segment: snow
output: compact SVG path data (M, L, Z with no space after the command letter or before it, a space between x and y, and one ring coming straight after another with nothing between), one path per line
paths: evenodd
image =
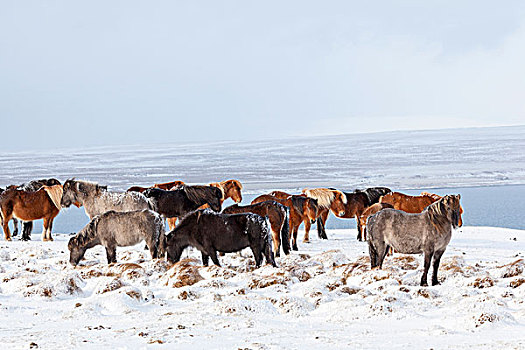
M525 231L486 227L464 227L455 233L443 258L439 274L441 286L419 287L423 256L397 254L387 258L383 270L370 271L366 244L355 241L356 230L328 230L329 240L312 239L312 243L299 245L300 251L276 259L279 269L266 265L256 270L250 250L219 257L223 267L202 267L198 250L186 250L180 263L172 265L162 260L151 260L143 245L118 249L118 263L108 267L102 246L88 250L85 258L76 269L68 263L67 234L54 234L55 241L0 242L0 314L3 348L29 348L31 342L42 348L153 348L157 347L198 348L302 349L365 348L525 348L525 258Z

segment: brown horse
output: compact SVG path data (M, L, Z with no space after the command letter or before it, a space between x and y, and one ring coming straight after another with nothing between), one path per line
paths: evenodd
M438 200L438 198L429 196L428 195L414 196L409 195L398 192L393 192L385 195L380 198L380 203L386 203L392 205L394 209L401 210L408 213L420 213L429 205Z
M151 187L144 187L136 186L132 186L125 191L128 192L137 192L141 193L150 188Z
M61 207L60 203L62 195L62 185L55 185L53 186L44 186L40 189L36 191L26 191L13 188L7 190L0 195L0 216L6 240L11 242L11 236L8 223L13 216L23 221L31 221L43 218L44 224L44 229L42 235L42 241L53 241L51 234L53 221L58 214Z
M174 181L170 182L157 184L155 184L151 187L167 190L170 190L175 187L183 186L185 183L182 181Z
M308 197L317 200L319 207L317 222L317 227L319 238L326 239L328 238L326 234L325 227L326 221L331 210L336 216L345 216L347 199L344 193L338 190L325 188L317 188L315 189L303 189L302 193Z
M259 215L263 217L267 217L270 223L272 233L273 247L275 256L280 256L280 252L281 240L284 253L288 255L290 253L289 232L288 208L280 203L275 201L266 201L255 204L243 206L236 204L223 209L222 213L227 214L234 214L251 212Z
M217 187L221 190L223 194L223 198L221 204L227 199L230 198L237 204L242 201L242 195L241 191L243 188L242 184L237 180L231 179L220 182L210 183L209 186Z
M309 232L312 224L318 216L318 212L319 208L316 200L302 195L291 195L284 199L279 198L269 195L261 195L253 200L251 204L261 203L260 202L272 200L280 203L289 208L290 238L292 241L292 250L298 250L297 243L297 237L299 227L303 221L305 225L305 234L303 242L309 242Z
M361 215L357 216L357 221L359 229L359 230L362 234L361 239L362 237L362 240L366 241L366 224L369 217L375 214L381 210L387 208L394 208L391 204L385 203L375 203L364 210L364 211ZM358 239L360 238L359 236Z

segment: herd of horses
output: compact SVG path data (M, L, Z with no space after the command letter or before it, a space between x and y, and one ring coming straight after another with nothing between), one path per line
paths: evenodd
M61 209L73 205L83 208L91 221L68 242L71 264L77 265L89 248L99 245L105 246L108 263L116 262L116 247L135 245L144 240L153 258L166 258L171 262L178 262L185 247L192 246L201 251L203 264L207 265L210 257L213 263L220 266L217 254L235 252L250 246L257 266L261 266L264 255L266 262L276 266L274 255L278 257L282 248L285 255L298 248L298 228L304 223L304 242L310 242L310 227L316 222L319 239L328 239L325 226L330 213L339 218L355 218L357 222L357 240L368 242L372 268L380 268L389 250L407 254L424 253L424 272L420 285L427 285L427 273L433 257L434 261L432 284L438 284L437 273L440 259L451 238L452 229L462 225L460 195L441 196L424 192L416 197L393 191L386 187L375 187L347 192L332 188L306 188L299 194L274 191L257 197L248 205L242 205L242 184L236 179L202 185L189 185L179 181L157 184L147 187L132 186L125 192L110 192L105 186L72 178L61 184L57 179L44 179L0 189L0 218L6 241L12 240L8 221L14 220L14 237L18 231L17 219L22 221L22 240L29 240L34 220L43 219L44 227L41 240L50 242L53 221ZM229 197L236 203L223 209L222 205ZM170 232L166 235L165 220L168 224Z

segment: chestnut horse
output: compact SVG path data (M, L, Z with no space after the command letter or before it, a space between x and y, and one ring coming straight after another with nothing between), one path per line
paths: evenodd
M242 184L237 180L231 179L226 181L211 183L210 182L209 186L217 187L221 190L223 194L223 198L221 204L227 199L230 198L237 204L242 201L242 195L241 191L243 188Z
M154 185L149 187L133 186L129 188L128 188L126 192L139 192L141 193L145 191L150 188L158 188L166 190L170 190L177 187L184 185L185 183L181 181L172 181L174 182L170 182L158 184L154 184Z
M284 253L288 255L290 253L289 232L288 208L280 203L275 201L266 201L255 204L243 206L235 204L223 209L222 213L227 214L234 214L250 212L268 218L272 232L273 248L276 257L280 257L280 251L281 241Z
M61 208L60 202L62 195L62 185L55 185L53 186L44 186L36 191L27 191L11 188L3 192L0 196L0 216L6 240L11 242L11 236L8 224L9 220L14 216L23 221L31 221L43 218L44 224L44 229L42 235L42 241L53 241L51 234L53 221L58 214Z
M358 236L358 240L361 240L366 241L366 224L369 217L386 208L394 208L391 204L385 203L375 203L370 206L364 210L364 211L361 215L357 216L357 223L359 228L359 232L361 232L361 237Z
M328 238L326 234L325 227L326 221L331 210L336 216L344 217L346 210L347 199L344 193L338 190L325 188L317 188L315 189L303 189L302 193L308 197L317 200L319 207L317 222L317 227L319 238L326 239Z
M309 242L309 232L312 224L318 216L318 212L319 208L316 200L302 195L291 195L284 199L269 195L261 195L253 200L250 204L254 204L266 201L275 201L280 203L283 205L288 207L289 211L290 237L292 241L292 250L298 250L297 243L297 236L299 227L304 220L305 227L305 234L303 242Z
M438 198L429 196L428 195L414 196L409 195L398 192L393 192L385 195L380 198L380 203L386 203L392 205L394 209L401 210L408 213L420 213L428 206L434 202L438 200Z
M174 188L185 185L186 184L182 181L174 181L165 183L158 184L154 184L152 187L166 190L170 190L173 188Z

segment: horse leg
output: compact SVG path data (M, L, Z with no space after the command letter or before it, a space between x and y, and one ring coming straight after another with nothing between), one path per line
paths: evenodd
M377 268L378 264L377 263L377 252L372 241L369 241L369 253L370 257L371 269L373 269Z
M7 241L12 241L11 236L9 228L8 223L10 219L9 217L5 217L4 213L3 216L3 220L2 224L5 237L6 242Z
M167 220L170 231L174 229L176 227L177 219L176 217L172 218L167 218Z
M311 226L311 224L307 216L306 219L304 221L305 234L303 239L303 243L309 243L309 233Z
M18 219L14 218L12 219L14 228L12 235L13 237L17 236L19 231L18 227L18 223L19 223Z
M326 226L326 222L328 218L330 212L326 209L321 215L321 223L322 223L321 227L322 229L320 237L322 239L328 239L325 228Z
M267 243L264 249L264 253L266 260L266 262L271 264L273 267L277 267L277 265L275 261L274 254L272 250L272 247L268 244Z
M51 220L48 218L44 218L42 236L42 241L47 241L49 240L48 235L48 229L52 222L52 218Z
M428 269L429 271L431 261L432 259L433 252L429 251L428 251L424 253L424 271L422 276L420 285L423 286L428 286L427 279Z
M23 222L22 225L22 235L21 239L25 241L27 241L31 240L31 234L33 227L33 222L31 221L27 221L29 222Z
M440 262L440 260L444 252L444 250L440 250L442 251L437 251L434 253L432 281L432 284L433 286L438 285L440 284L437 278L437 274Z
M202 258L203 266L208 266L209 264L209 256L202 252L201 253Z
M292 235L293 236L292 247L293 250L298 251L297 242L298 229L298 225L296 225L294 224Z
M116 248L117 247L113 246L112 247L106 246L106 252L108 264L115 263L117 262L116 257Z
M263 255L260 248L256 245L251 245L250 247L254 256L255 261L256 263L256 267L259 268L261 266L262 262Z
M217 253L215 249L211 249L210 251L210 255L209 255L211 259L214 264L220 267L221 266L217 256Z
M49 241L53 241L52 234L51 236L53 224L54 220L54 218L52 218L49 220L48 229L46 234L47 236L47 240Z

